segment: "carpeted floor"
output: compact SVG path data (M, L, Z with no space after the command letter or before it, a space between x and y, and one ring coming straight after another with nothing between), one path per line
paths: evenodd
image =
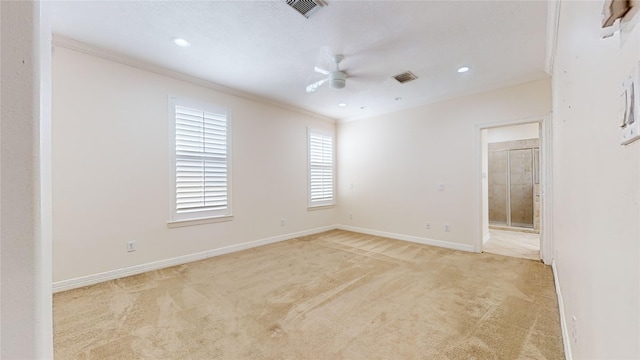
M54 300L55 359L563 359L563 352L558 310L551 269L540 262L497 255L455 251L344 231L336 230L56 294Z

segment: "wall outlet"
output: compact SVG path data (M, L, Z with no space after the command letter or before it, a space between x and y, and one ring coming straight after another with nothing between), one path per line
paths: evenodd
M350 211L348 215L350 221L351 220L353 219L353 215Z
M285 226L285 219L283 218L281 218L280 222L280 226Z
M431 229L431 224L430 223L426 223L426 229L429 230Z
M439 183L438 186L438 191L444 191L444 183Z
M571 338L572 338L574 344L577 344L578 342L577 329L577 320L576 316L572 316L571 334Z
M127 252L133 252L137 250L137 246L136 241L128 241L127 244Z
M450 232L450 226L449 224L445 224L444 227L444 231L446 232Z

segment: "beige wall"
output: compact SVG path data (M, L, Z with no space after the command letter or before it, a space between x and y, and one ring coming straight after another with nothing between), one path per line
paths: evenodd
M474 204L474 197L480 198L481 147L479 125L548 117L551 107L550 80L543 80L494 91L432 104L391 114L338 125L338 221L349 226L463 245L472 249L481 237L481 209ZM444 224L450 224L451 232L444 232ZM440 183L444 184L444 191L437 191ZM424 228L427 222L431 223L431 231ZM350 221L349 212L353 217Z
M555 244L557 268L570 339L573 326L571 317L576 316L577 341L570 341L574 359L640 359L640 224L639 202L640 198L640 141L624 147L619 144L620 98L621 82L640 59L640 26L626 36L626 41L622 44L620 37L601 39L601 13L603 1L563 1L561 5L557 51L553 73L553 194L553 236Z
M335 126L332 121L259 102L244 99L171 78L56 46L53 56L53 144L54 282L97 274L288 234L315 229L335 224L335 209L307 211L307 126L335 133ZM228 222L168 229L169 200L168 95L214 103L231 108L233 143L233 209L235 218ZM137 240L138 251L126 253L126 241ZM280 218L286 218L286 226L280 226Z
M501 127L488 129L488 137L487 141L490 143L512 141L539 138L539 123L531 123L529 124L525 124Z

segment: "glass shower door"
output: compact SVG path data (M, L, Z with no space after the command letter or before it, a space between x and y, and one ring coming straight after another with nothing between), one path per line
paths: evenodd
M510 226L532 228L534 227L534 213L533 184L534 180L533 167L533 154L532 149L520 149L516 150L509 150L509 194Z
M489 209L489 223L497 225L508 225L508 170L508 155L507 151L491 151L488 155L488 164L489 168L488 175L489 191L488 195Z
M539 150L535 148L516 149L491 151L488 155L488 189L489 221L491 225L516 227L535 228L535 221L540 221L536 217L535 201L538 165L535 156Z

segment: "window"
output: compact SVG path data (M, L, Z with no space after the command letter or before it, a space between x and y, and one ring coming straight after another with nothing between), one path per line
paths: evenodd
M309 207L314 207L332 205L336 204L334 196L335 191L334 182L334 164L333 137L331 134L311 129L308 129L308 136L309 175Z
M208 104L200 104L172 98L170 104L172 132L171 136L172 188L173 198L171 212L171 222L231 216L230 188L230 115L228 110Z

